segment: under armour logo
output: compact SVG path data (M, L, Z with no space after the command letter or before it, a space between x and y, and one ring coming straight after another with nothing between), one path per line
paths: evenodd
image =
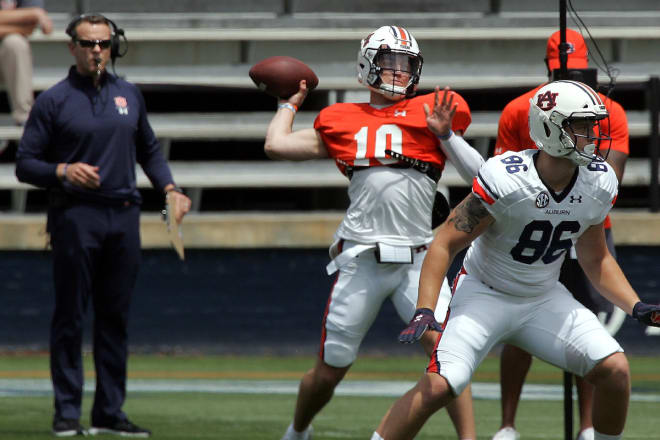
M400 116L402 117L406 117L406 110L395 110L394 113L394 117Z
M418 314L420 315L417 315L414 319L415 322L419 322L423 317L423 314Z
M559 93L553 93L548 90L543 94L538 96L537 105L541 110L548 111L556 106L556 99Z
M581 195L576 197L576 196L571 195L570 198L570 203L582 203L582 197Z

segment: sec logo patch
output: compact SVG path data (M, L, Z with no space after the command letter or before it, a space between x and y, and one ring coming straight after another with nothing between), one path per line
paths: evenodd
M541 209L547 207L549 203L549 195L547 192L543 191L537 196L536 201L535 203L537 208Z

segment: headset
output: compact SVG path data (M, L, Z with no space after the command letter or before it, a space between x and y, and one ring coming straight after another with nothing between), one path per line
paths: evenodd
M73 18L67 26L65 31L74 41L77 36L75 30L78 24L87 18L93 17L97 17L103 20L111 29L111 50L110 55L114 72L114 67L115 59L123 57L128 52L128 42L123 29L118 27L114 21L99 13L85 13ZM122 40L124 44L122 48Z

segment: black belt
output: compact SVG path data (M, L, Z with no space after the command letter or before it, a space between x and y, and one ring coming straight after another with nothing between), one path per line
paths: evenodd
M442 175L442 170L434 166L430 163L419 159L415 159L401 154L388 149L384 152L400 162L383 166L391 168L402 169L412 168L426 175L437 183ZM354 172L366 169L373 167L365 166L345 166L345 172L350 181Z
M83 195L68 193L59 188L53 187L48 190L48 196L49 206L53 208L63 208L78 204L94 204L115 207L126 207L132 205L139 205L138 201L130 199L118 199L86 197Z

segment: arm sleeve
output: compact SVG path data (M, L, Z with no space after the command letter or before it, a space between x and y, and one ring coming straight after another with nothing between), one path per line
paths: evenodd
M135 86L135 92L140 103L140 114L138 124L136 139L136 155L137 161L142 167L145 173L155 188L162 191L165 186L174 182L170 169L160 148L160 145L148 121L145 102L143 97L139 90Z
M25 126L24 131L18 147L16 158L16 175L19 181L42 187L49 187L62 185L56 174L57 163L47 162L46 153L53 135L54 112L50 111L54 103L43 96L35 102Z
M441 141L440 148L445 155L452 163L460 175L468 184L472 183L473 179L477 174L484 161L483 157L460 136L452 133L449 139Z

